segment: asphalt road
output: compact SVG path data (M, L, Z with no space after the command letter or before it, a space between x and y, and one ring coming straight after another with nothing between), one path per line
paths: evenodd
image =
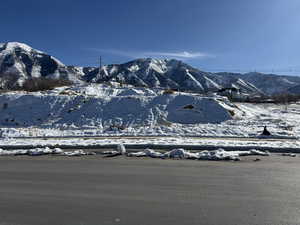
M274 156L261 158L259 162L252 162L252 156L241 162L216 162L121 158L103 159L99 156L91 156L79 158L67 158L43 156L34 158L26 157L0 157L0 225L109 225L113 224L132 225L160 225L206 224L239 225L243 224L276 225L300 224L300 157L293 158Z

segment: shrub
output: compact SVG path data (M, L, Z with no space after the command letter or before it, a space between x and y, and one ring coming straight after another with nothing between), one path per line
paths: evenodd
M17 88L15 87L18 87L18 83L17 82L19 78L16 74L11 73L9 74L1 74L0 77L0 88L2 92L5 92L9 90L13 90Z
M25 80L25 81L21 87L18 81L20 77L16 74L12 73L10 74L0 74L0 92L5 92L13 90L17 90L18 91L22 90L31 92L38 91L51 90L57 87L66 86L67 86L74 84L70 81L65 79L53 79L42 77L36 78L32 78Z
M235 112L232 110L228 110L229 114L233 117L235 116Z
M163 91L163 94L174 94L175 92L175 91L171 89L167 89Z
M37 78L31 78L25 81L20 89L26 91L30 92L41 91L51 90L57 87L66 86L68 86L72 84L72 82L68 80L60 79L53 79L41 77Z
M286 104L299 101L300 99L300 95L296 95L285 93L281 93L283 94L280 94L272 96L272 100L273 99L275 103L282 104Z
M123 125L111 125L109 128L109 130L124 130L127 128Z
M187 105L182 108L186 109L194 109L194 106L192 105Z

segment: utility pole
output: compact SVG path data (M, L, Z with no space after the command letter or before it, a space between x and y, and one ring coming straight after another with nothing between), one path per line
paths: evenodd
M101 72L102 64L102 56L100 56L99 61L99 69L98 74L100 78L101 73L99 72Z

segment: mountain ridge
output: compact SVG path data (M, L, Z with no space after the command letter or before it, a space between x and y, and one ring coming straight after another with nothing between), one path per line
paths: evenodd
M27 79L34 77L41 77L65 79L70 80L76 83L86 82L91 83L99 83L111 81L115 81L136 86L142 86L152 88L158 87L176 89L183 91L190 91L202 93L219 90L223 88L236 88L247 94L265 94L270 95L289 91L300 85L300 77L257 73L255 72L243 74L223 72L215 73L202 71L193 67L186 63L175 59L164 59L142 58L134 60L121 64L113 64L102 66L100 72L98 67L89 67L67 66L54 57L43 52L35 49L25 44L17 42L9 42L5 43L0 43L0 80L2 84L13 74L16 76L16 84L20 85Z

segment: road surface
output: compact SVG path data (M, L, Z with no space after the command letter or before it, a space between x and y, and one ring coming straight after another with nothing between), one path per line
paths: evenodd
M220 224L225 225L259 225L300 224L300 157L293 158L279 156L261 157L261 161L254 162L252 157L246 157L242 162L218 162L175 160L143 159L128 158L122 157L110 159L104 159L98 155L76 158L70 158L54 156L30 157L0 157L0 225L7 225L152 225L181 225L185 224L206 225Z

